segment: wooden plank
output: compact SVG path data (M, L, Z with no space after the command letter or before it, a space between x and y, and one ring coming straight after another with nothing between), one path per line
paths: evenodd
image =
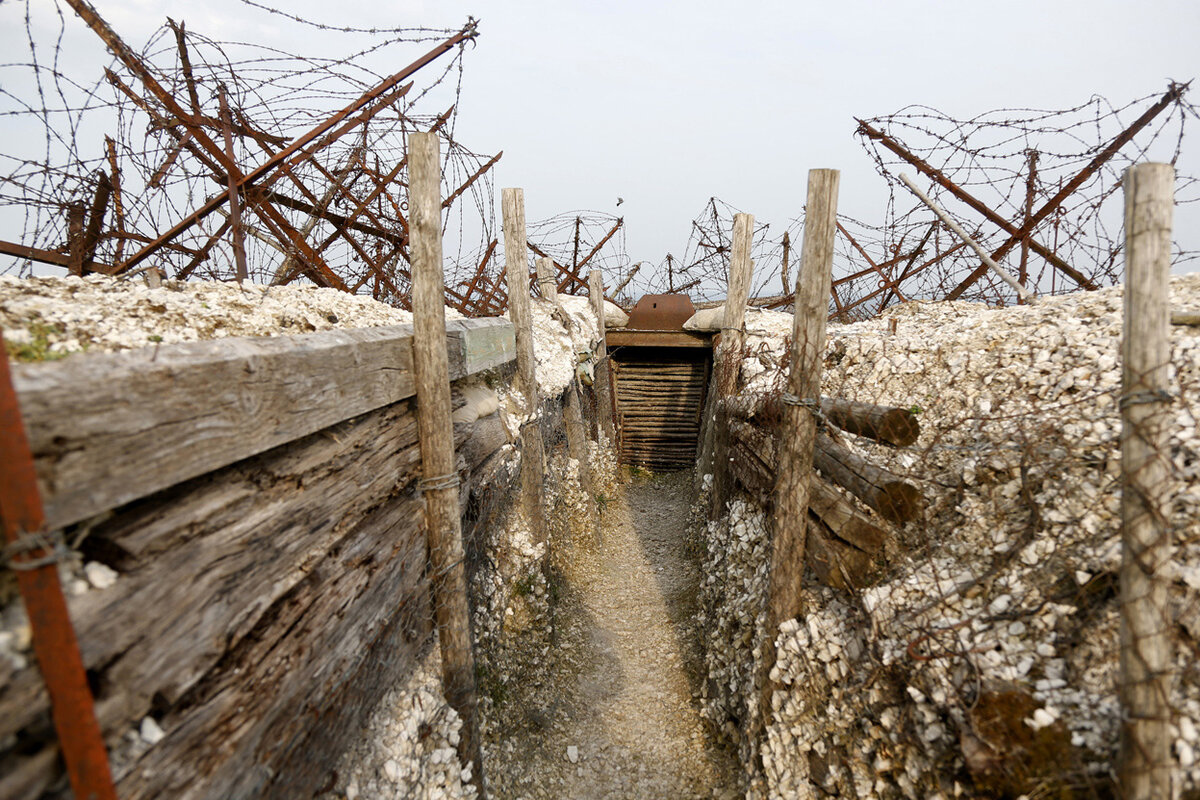
M388 618L424 581L425 547L414 521L420 511L411 494L420 454L411 399L352 420L133 505L93 528L88 540L122 576L111 588L71 598L70 607L86 667L97 672L106 688L97 712L108 736L118 738L146 714L153 699L181 720L233 653L279 637L292 623L276 617L300 596L311 597L306 587L315 572L331 579L345 570L400 571L384 591ZM38 670L31 664L0 689L0 740L27 727L47 705ZM275 700L261 689L301 666L302 656L279 653L279 658L247 659L242 678L225 672L234 701L228 711L234 716L239 702L260 710ZM307 617L301 639L318 634L321 628L371 628L374 623L365 609L351 624L332 625L333 611ZM348 651L312 648L306 658L335 676ZM193 752L195 748L225 751L237 748L211 745L212 728L183 734L191 744L174 753ZM359 595L354 584L327 591L334 608ZM319 707L320 686L299 678L295 691ZM280 713L304 713L295 701L280 697ZM255 728L257 717L248 710L242 717L246 729ZM168 735L161 748L175 737L173 721L163 720ZM371 536L361 547L351 545L360 533ZM231 725L224 735L242 734L243 725ZM256 684L254 675L276 675L269 682ZM120 798L135 796L119 786Z
M659 347L711 349L713 332L671 331L642 331L627 329L611 329L607 334L609 347Z
M39 486L46 501L48 526L59 528L413 395L411 326L398 326L340 330L274 338L237 338L145 348L129 352L80 356L58 362L13 365L13 377L38 468ZM451 376L454 380L504 362L508 354L504 320L463 320L447 325Z
M447 322L448 339L458 338L461 344L462 356L462 371L464 375L471 375L486 371L510 362L516 358L516 346L513 326L505 321L494 318L487 319L465 319Z

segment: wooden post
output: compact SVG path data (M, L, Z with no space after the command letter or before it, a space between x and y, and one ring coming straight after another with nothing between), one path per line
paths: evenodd
M483 765L478 723L475 666L461 528L446 338L441 234L440 171L439 139L435 133L411 133L409 139L411 270L413 309L413 353L423 480L419 484L425 499L425 518L429 545L432 597L441 653L443 689L448 703L460 716L464 724L457 751L463 763L473 764L471 782L484 794Z
M578 475L581 489L587 497L590 506L594 501L595 495L591 478L586 427L582 415L582 408L577 377L573 377L565 390L564 423L570 456L578 462ZM553 261L549 258L539 258L536 264L539 284L544 297L556 306L569 336L571 323L559 299ZM593 507L593 520L598 523L599 516Z
M236 277L239 283L245 280L248 276L243 226L241 216L241 200L235 174L231 171L228 176L228 197L231 225L232 248L235 258ZM234 162L235 156L232 140L232 119L226 99L225 88L222 84L219 88L219 111L224 140L225 150L230 163ZM441 263L439 258L437 269L441 270Z
M594 388L594 393L600 436L607 439L611 446L616 447L616 440L613 413L613 398L610 366L607 354L603 283L602 270L592 268L589 272L589 292L592 309L597 318L598 334Z
M69 273L78 276L83 276L84 251L83 245L86 208L82 202L75 202L68 206L67 211L68 235L67 239L69 264Z
M763 645L760 706L763 732L771 717L770 694L772 690L768 677L775 660L775 642L781 622L798 616L803 610L800 593L804 564L811 476L816 435L816 418L807 406L786 405L779 434L778 464L772 515L771 551L768 572L766 641ZM819 404L822 360L831 284L839 177L838 170L818 169L809 171L804 232L794 300L794 317L788 391L802 403Z
M544 445L540 427L541 405L536 377L526 239L525 211L523 188L505 188L501 192L510 321L514 324L519 384L525 399L527 419L522 425L521 442L522 451L521 464L522 502L528 518L535 543L544 543L547 537L543 505L543 481L545 470Z
M707 418L712 444L712 463L713 485L710 508L710 518L721 517L729 492L730 479L728 465L729 433L726 419L719 413L722 400L736 394L742 356L744 319L753 268L750 256L754 227L754 218L751 214L739 213L734 215L729 284L722 324L714 354L713 391L710 400L714 413Z
M1170 696L1173 664L1167 568L1171 553L1169 515L1168 438L1171 417L1168 373L1170 357L1168 289L1174 197L1174 170L1169 164L1142 164L1129 168L1124 177L1126 280L1124 304L1122 414L1122 541L1119 692L1122 722L1118 763L1119 795L1126 800L1178 797L1179 786L1171 786L1175 765L1172 751Z

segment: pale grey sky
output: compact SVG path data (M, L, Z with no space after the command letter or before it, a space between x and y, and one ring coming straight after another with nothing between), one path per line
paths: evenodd
M840 211L872 223L883 222L887 190L854 135L854 117L885 114L917 102L963 118L1001 107L1061 108L1079 104L1096 92L1119 106L1200 74L1200 3L1195 0L993 2L912 0L877 2L555 2L530 0L395 2L279 0L269 4L329 24L364 26L428 25L458 28L470 14L480 19L478 46L468 53L457 136L476 152L505 152L496 172L496 186L522 186L531 220L581 208L623 214L630 259L657 262L668 250L682 255L692 218L713 194L780 230L801 211L807 169L830 166L842 170ZM168 16L186 20L190 29L216 38L275 43L292 52L321 47L320 32L297 37L297 27L234 0L96 0L97 9L136 47ZM78 19L67 20L69 56L102 65L108 61L95 38ZM0 42L24 37L24 2L0 2ZM1200 222L1188 208L1177 236L1187 249L1200 249ZM1185 142L1180 171L1200 175L1199 137ZM397 67L420 50L415 46L397 59Z

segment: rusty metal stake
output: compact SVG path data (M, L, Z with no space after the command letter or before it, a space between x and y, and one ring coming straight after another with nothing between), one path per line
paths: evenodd
M44 529L44 512L37 486L34 464L12 381L7 357L0 357L0 509L7 546L8 566L15 571L32 630L32 645L51 700L52 716L75 798L101 800L117 800L103 737L95 714L94 703L58 576L57 566L59 554Z

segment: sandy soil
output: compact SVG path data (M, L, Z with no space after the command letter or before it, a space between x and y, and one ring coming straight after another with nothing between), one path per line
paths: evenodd
M692 622L699 569L685 546L691 476L690 472L628 479L605 508L601 542L574 548L558 582L560 597L551 672L540 690L502 705L504 742L490 761L488 782L496 798L735 798L735 765L727 754L711 747L697 701L701 658Z

